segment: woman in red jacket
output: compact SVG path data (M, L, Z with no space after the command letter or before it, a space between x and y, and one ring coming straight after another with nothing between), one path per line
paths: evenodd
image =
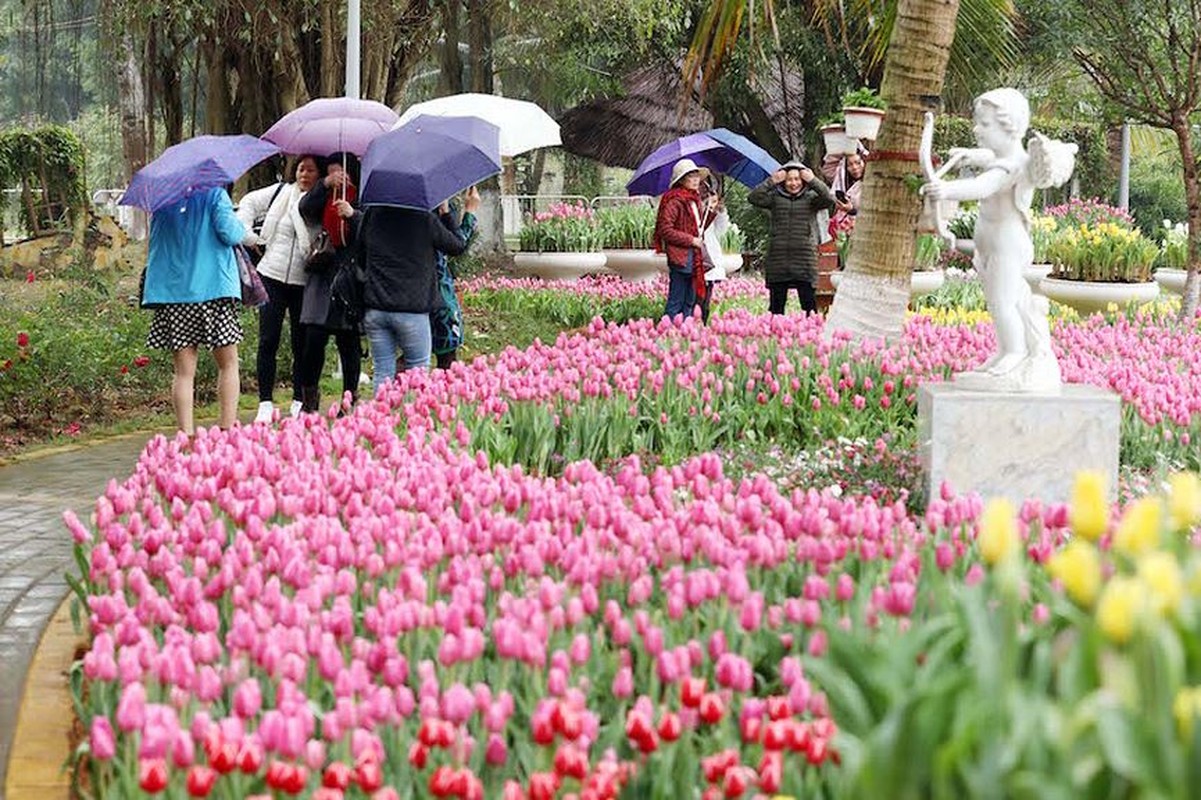
M665 311L666 316L673 318L678 314L690 316L697 301L705 296L704 266L702 233L711 221L707 216L698 191L700 184L708 175L708 169L697 166L691 159L683 158L672 169L671 188L660 198L654 236L656 250L666 253L669 269L669 288Z

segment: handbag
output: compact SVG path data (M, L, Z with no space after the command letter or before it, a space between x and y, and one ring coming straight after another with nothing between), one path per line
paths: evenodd
M330 293L330 300L324 327L334 330L354 330L358 328L364 315L365 276L356 258L343 258L331 282Z
M255 267L247 250L243 246L239 245L233 248L238 268L242 302L245 307L257 308L266 304L269 299L266 289Z
M336 262L336 249L331 240L328 232L322 229L312 243L305 261L305 271L309 274L324 274L329 272Z

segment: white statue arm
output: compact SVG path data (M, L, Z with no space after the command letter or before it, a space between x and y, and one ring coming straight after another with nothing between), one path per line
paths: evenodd
M936 180L922 186L922 194L934 201L950 200L961 201L982 200L1002 190L1010 179L1010 173L1003 168L993 167L974 177L949 181Z

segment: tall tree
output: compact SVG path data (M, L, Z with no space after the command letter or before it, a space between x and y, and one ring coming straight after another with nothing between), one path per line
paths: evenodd
M1181 155L1189 223L1189 266L1180 318L1191 321L1196 314L1201 283L1198 270L1201 265L1201 186L1199 180L1197 140L1193 129L1201 104L1201 0L1068 0L1076 32L1073 55L1100 92L1127 117L1152 126L1169 129L1174 134Z

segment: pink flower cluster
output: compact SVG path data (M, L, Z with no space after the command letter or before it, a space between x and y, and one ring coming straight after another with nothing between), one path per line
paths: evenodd
M583 202L569 203L556 202L550 205L546 211L535 212L533 221L538 222L559 219L565 220L570 219L593 220L595 213L591 207Z

